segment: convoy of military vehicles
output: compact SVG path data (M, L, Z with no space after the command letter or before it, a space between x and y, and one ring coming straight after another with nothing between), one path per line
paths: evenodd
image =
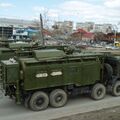
M81 94L86 93L90 95L92 99L98 100L103 99L108 91L115 96L120 96L120 55L107 52L80 52L80 50L75 50L70 47L64 46L46 46L42 47L38 46L31 46L24 43L24 45L15 43L10 43L8 47L4 47L0 48L0 55L1 67L0 71L1 81L6 96L15 99L17 104L23 104L32 110L37 111L41 110L46 109L49 105L56 108L64 106L68 100L70 95L75 94Z

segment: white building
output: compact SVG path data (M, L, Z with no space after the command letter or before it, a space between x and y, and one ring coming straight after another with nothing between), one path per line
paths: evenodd
M60 21L56 21L58 22L55 22L55 26L57 26L57 29L61 30L62 32L68 34L72 33L73 29L73 22L71 21L62 21L64 22Z
M113 32L112 31L112 25L110 24L95 24L93 30L95 32L103 32L105 34Z
M82 29L89 32L93 29L94 23L95 22L83 22L85 23L80 22L78 23L76 23L76 29Z

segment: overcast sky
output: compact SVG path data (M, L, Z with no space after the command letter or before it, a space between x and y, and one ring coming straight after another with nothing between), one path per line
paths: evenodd
M118 24L116 23L120 22L120 0L0 0L0 17L16 18L25 19L34 19L39 18L39 13L43 13L43 12L47 11L47 14L51 20L72 20L76 22L78 21L80 22L91 21L99 23L109 23Z

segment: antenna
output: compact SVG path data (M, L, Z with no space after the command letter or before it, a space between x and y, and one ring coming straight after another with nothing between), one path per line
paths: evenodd
M44 46L45 44L43 31L43 21L41 13L40 16L40 28L42 41L42 45Z

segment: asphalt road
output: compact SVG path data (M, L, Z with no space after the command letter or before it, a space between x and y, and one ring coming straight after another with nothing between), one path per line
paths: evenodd
M36 112L31 111L28 109L24 108L24 106L20 105L16 105L13 101L6 97L0 98L0 120L48 120L62 117L76 114L81 113L93 111L99 110L104 108L108 108L118 106L120 106L120 97L113 97L109 95L108 94L105 98L105 99L99 101L95 101L91 99L88 97L81 97L73 98L69 100L67 105L65 107L59 108L53 108L49 107L47 110Z

